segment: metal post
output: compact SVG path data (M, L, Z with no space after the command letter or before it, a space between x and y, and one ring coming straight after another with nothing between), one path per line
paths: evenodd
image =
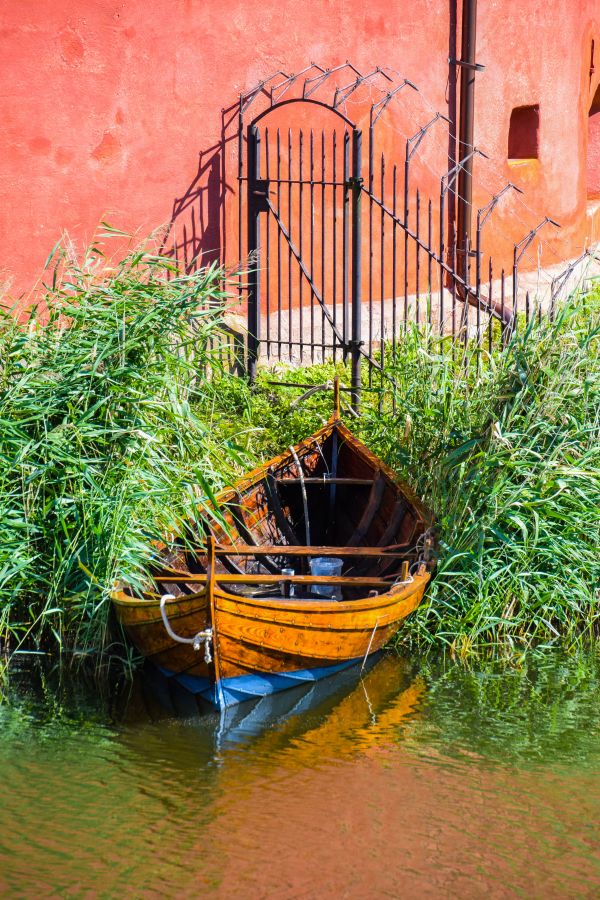
M257 201L257 182L260 176L260 136L257 126L249 125L247 133L248 176L248 218L247 227L248 253L250 269L248 275L248 374L250 383L254 383L256 376L260 343L260 284L259 261L260 239L259 214L259 205Z
M343 353L344 363L347 359L347 351L350 345L349 332L351 325L349 314L349 265L350 241L349 232L350 212L349 214L351 185L349 135L345 128L343 144L343 178L344 182L342 220L342 293ZM333 229L334 243L333 266L333 309L335 312L337 302L336 279L336 223L335 186L334 189L334 214ZM336 157L336 130L333 134L334 144L334 161ZM335 350L336 339L334 334L333 342Z
M459 145L457 156L459 160L465 159L458 175L457 220L458 274L466 283L467 265L466 253L472 237L471 231L472 183L473 151L475 96L475 77L477 69L475 60L476 36L477 0L463 0L462 15L462 41L460 67L460 100Z
M361 374L361 290L362 274L361 245L362 155L362 133L354 128L353 133L352 186L352 231L351 235L352 257L352 326L351 349L351 396L353 408L358 411L360 400Z

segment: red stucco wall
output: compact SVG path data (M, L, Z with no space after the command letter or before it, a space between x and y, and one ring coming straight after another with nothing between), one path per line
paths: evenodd
M208 151L221 139L222 111L243 90L274 70L296 71L313 59L330 66L348 58L366 71L378 64L392 66L416 82L434 107L447 111L449 0L383 0L334 2L325 0L262 0L261 4L240 0L129 0L123 3L106 0L6 0L0 11L0 58L2 145L0 176L1 271L15 293L28 289L39 274L48 252L64 228L78 241L87 242L104 216L120 227L144 233L169 220L175 202L194 184L199 164L209 163L198 184L221 177ZM546 238L547 263L579 253L586 240L588 111L600 77L600 68L589 78L591 39L600 47L600 0L505 0L501 3L479 3L478 58L487 68L477 79L476 142L492 159L477 169L483 181L476 191L476 202L486 202L491 191L510 179L525 189L528 210L509 197L495 215L494 244L500 257L545 213L563 224L560 240ZM507 162L508 125L513 107L540 103L539 160ZM213 229L207 240L222 241L217 225L198 221L195 227ZM229 197L237 188L233 179L226 189ZM402 140L391 131L385 142ZM229 163L235 150L227 146Z

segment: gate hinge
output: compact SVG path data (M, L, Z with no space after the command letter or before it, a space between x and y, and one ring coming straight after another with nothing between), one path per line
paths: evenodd
M351 176L345 183L345 187L348 188L358 190L362 189L365 180L361 177L357 177Z

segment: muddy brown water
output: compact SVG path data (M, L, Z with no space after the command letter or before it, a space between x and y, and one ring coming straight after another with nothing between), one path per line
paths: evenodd
M11 678L8 700L0 708L0 895L8 897L220 897L245 898L600 897L600 661L596 651L569 656L554 650L512 668L497 664L462 665L385 655L364 673L348 672L318 685L232 710L227 716L196 713L188 698L145 676L114 703L85 691L60 693L51 679Z

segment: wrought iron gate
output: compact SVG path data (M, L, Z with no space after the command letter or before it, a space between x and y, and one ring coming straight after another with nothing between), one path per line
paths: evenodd
M249 373L254 378L261 342L267 356L281 358L285 346L291 359L295 347L298 359L303 360L307 350L310 359L341 356L351 360L353 399L357 402L360 388L361 330L362 176L362 134L340 111L334 110L339 126L316 134L314 130L290 129L283 136L280 128L270 132L262 121L268 110L249 125L247 131L247 226L248 254L252 261L248 287Z
M240 97L238 116L238 182L239 260L250 260L247 281L239 280L240 302L248 301L248 373L254 379L259 358L304 363L331 358L350 361L354 405L359 401L362 362L369 378L390 379L388 365L394 362L402 332L412 323L475 342L481 349L490 348L495 335L501 340L536 312L535 302L519 288L519 267L525 251L533 246L543 225L556 224L546 216L515 245L510 265L496 271L483 243L486 224L505 194L517 189L511 183L500 188L477 213L473 246L458 247L451 211L457 197L456 181L468 160L481 153L472 147L449 170L445 156L438 189L420 192L418 161L431 135L440 130L438 148L448 140L446 115L429 110L422 126L399 142L395 135L385 146L404 150L397 162L385 161L384 141L376 136L384 113L403 91L421 96L413 83L379 68L364 76L349 63L328 70L314 64L296 75L277 73ZM377 99L371 97L359 117L348 114L347 104L355 102L357 92L378 80ZM568 280L563 272L552 283L545 311L552 312L560 291L565 291ZM264 108L246 125L246 111L261 99ZM352 74L349 83L340 83L348 71ZM335 86L323 100L324 89Z

